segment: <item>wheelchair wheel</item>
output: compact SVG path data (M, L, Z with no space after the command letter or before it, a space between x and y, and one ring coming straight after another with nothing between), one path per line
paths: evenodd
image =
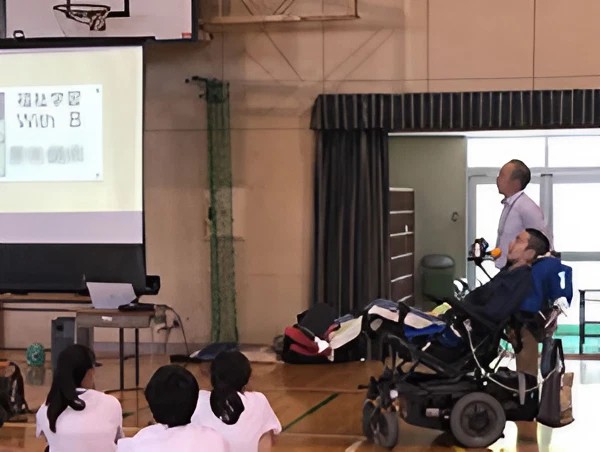
M5 422L8 421L9 417L10 417L8 413L1 407L0 408L0 427L2 427Z
M459 399L451 411L450 422L451 431L455 438L459 442L464 446L472 448L482 448L487 447L492 444L501 437L506 423L506 416L503 408L500 403L495 398L488 394L480 392L475 392L466 395Z
M393 411L389 411L383 412L377 407L367 401L363 407L363 431L368 440L373 442L379 446L391 449L397 445L399 433L399 421L397 412Z
M379 412L376 423L377 428L375 430L373 439L375 444L379 445L379 446L391 449L395 447L398 441L399 433L399 421L398 414L394 411L389 412Z
M375 414L378 409L371 401L367 399L364 403L363 407L362 416L362 428L364 436L370 441L373 441L373 429L371 428L372 418Z

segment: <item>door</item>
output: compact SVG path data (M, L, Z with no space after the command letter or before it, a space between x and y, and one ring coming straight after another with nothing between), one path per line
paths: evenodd
M552 198L554 242L555 248L560 251L564 262L573 268L574 298L566 317L561 318L561 324L579 324L579 289L600 289L598 281L600 273L600 235L597 230L600 223L600 211L597 207L596 200L600 198L600 174L587 173L573 174L557 172L551 176L552 186ZM600 304L591 302L586 309L586 319L600 320ZM587 298L597 298L598 293L594 293Z
M469 241L481 236L495 243L499 216L501 212L500 197L494 189L495 178L502 164L513 158L520 158L531 168L532 182L526 191L534 201L539 202L553 237L554 248L561 253L562 261L573 268L574 297L567 315L559 318L560 327L558 333L562 335L578 335L580 319L579 289L600 289L600 235L597 231L600 220L600 210L597 205L600 194L600 135L582 135L476 138L468 140L468 204L469 220L467 237ZM600 321L600 303L589 302L585 309L586 320ZM477 279L484 283L487 279L470 264L468 268L469 282L472 288ZM598 341L586 341L586 352L600 352ZM569 340L569 353L577 351ZM598 293L592 293L587 297L599 299Z
M443 254L451 256L456 264L455 275L464 278L466 259L465 235L466 227L465 213L466 209L466 137L405 137L391 136L389 145L390 187L410 187L414 189L415 245L415 266L419 266L420 261L425 254ZM415 274L415 299L418 306L422 303L420 274L417 267Z
M525 191L542 209L553 237L554 250L561 252L562 261L573 268L573 280L574 294L570 309L559 318L560 330L568 334L578 334L577 326L580 322L580 289L600 289L599 277L600 273L600 235L597 231L600 220L600 211L595 204L595 200L600 199L600 170L587 168L532 168L532 181ZM470 244L475 238L484 237L494 247L499 216L501 212L500 199L495 186L495 178L487 174L469 176L469 211L474 213L469 216L468 237ZM481 270L470 264L467 269L467 277L471 288L484 283L488 280ZM590 301L585 308L586 320L600 321L600 303ZM492 277L497 271L491 262L485 266ZM596 353L597 344L589 341L588 349ZM587 298L598 298L598 293L592 293Z

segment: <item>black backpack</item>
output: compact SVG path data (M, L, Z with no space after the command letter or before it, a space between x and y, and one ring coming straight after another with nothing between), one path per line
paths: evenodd
M30 413L24 394L24 380L20 369L18 365L11 361L0 361L0 427L8 420L18 415Z
M300 330L295 332L307 336L307 340L312 340L312 336L323 337L327 330L336 321L336 314L334 308L324 303L317 303L307 310L297 315L297 323L290 328ZM358 361L367 357L367 344L368 338L361 333L357 338L335 350L334 355L334 363L353 361ZM284 362L292 364L327 364L332 362L325 356L317 355L309 356L298 353L290 348L295 342L294 338L284 333L281 356Z

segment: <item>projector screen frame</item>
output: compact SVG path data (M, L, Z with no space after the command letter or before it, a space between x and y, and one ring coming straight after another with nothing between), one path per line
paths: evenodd
M149 285L147 281L158 278L158 283L160 287L160 278L154 275L148 275L146 257L146 205L145 186L144 157L145 104L146 82L146 69L145 46L150 41L146 38L81 38L64 40L64 38L16 39L0 39L0 50L70 49L102 47L140 47L142 58L141 129L142 134L141 147L141 167L142 175L141 179L142 209L142 244L36 244L40 247L62 245L66 247L79 246L87 248L111 247L118 248L131 248L138 246L141 251L141 261L144 278L142 282L140 277L135 281L102 281L92 275L88 281L97 282L131 282L137 295L156 294ZM68 293L88 295L85 279L68 287L59 284L46 286L42 288L5 285L0 274L0 294L55 293ZM14 244L18 248L23 248L33 244ZM129 253L127 257L135 259L135 255ZM0 250L7 245L0 242ZM1 259L0 255L0 271L1 269Z
M53 37L51 38L6 38L0 39L0 49L41 49L54 48L58 49L69 48L102 47L131 47L140 46L144 51L144 46L150 42L167 42L165 41L156 41L151 37L126 37L122 38L104 37L100 38L96 37L65 38L61 37Z
M6 10L6 0L0 0L0 40L6 38L7 31Z

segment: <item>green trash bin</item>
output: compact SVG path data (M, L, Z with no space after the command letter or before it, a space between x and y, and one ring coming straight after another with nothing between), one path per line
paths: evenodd
M451 256L439 254L432 254L423 256L420 263L421 281L421 292L424 298L428 299L437 303L442 299L454 297L455 261Z

